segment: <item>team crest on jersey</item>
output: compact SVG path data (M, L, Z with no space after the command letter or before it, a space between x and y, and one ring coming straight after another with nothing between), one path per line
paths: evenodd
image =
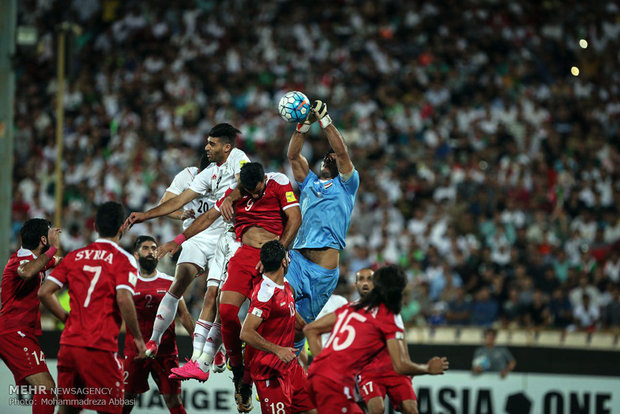
M287 202L292 202L296 201L296 199L294 193L292 191L288 191L287 193L286 191L286 198Z
M254 308L251 313L256 316L260 318L262 317L262 310L255 308Z
M168 291L161 289L163 290L159 290L158 288L157 293L158 294L164 294Z

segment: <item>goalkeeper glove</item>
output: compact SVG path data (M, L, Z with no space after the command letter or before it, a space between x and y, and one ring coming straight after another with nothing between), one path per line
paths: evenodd
M327 112L327 104L320 100L316 100L312 108L312 112L315 114L319 121L320 126L324 129L332 123L331 118Z
M296 131L300 133L307 133L309 130L312 124L317 121L317 119L316 115L311 108L308 115L302 124L302 122L301 122L297 124Z

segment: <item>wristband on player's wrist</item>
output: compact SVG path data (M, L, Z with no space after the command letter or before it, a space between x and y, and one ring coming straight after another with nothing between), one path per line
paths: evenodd
M326 114L324 117L319 120L319 122L320 126L324 129L332 123L331 116L330 118L329 114Z
M44 255L45 254L51 259L53 258L56 253L58 249L56 248L57 247L51 246L45 251Z
M296 127L296 131L300 133L307 133L309 130L311 126L312 125L304 122L302 123L298 123Z
M178 245L180 246L186 240L186 236L182 233L181 233L174 238L174 242Z

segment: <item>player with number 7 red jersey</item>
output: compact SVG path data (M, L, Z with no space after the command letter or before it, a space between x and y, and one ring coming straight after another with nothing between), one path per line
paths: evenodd
M67 285L70 299L70 312L60 340L60 349L58 353L58 375L59 399L70 401L67 405L104 412L120 413L122 409L123 387L123 366L118 354L118 337L122 320L126 322L127 328L135 338L135 343L143 358L145 347L138 324L133 298L134 289L137 279L136 259L117 244L121 234L120 230L124 220L124 210L119 203L107 202L99 208L96 218L96 227L101 238L83 248L70 252L48 277L38 294L45 305L48 297Z

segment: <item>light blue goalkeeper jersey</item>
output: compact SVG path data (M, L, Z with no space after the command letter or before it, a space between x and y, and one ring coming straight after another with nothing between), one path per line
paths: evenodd
M360 182L358 170L354 170L352 175L348 180L344 181L341 175L329 180L321 180L314 172L310 171L304 181L298 184L301 192L300 199L302 222L293 245L293 249L315 248L323 248L328 247L341 250L345 247L345 239L351 220L351 216Z

